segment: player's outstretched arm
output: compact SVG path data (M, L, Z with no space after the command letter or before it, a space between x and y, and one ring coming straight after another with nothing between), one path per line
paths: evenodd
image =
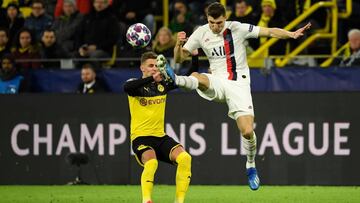
M289 31L279 28L272 28L260 27L259 37L273 37L281 39L286 39L291 38L296 39L304 35L304 32L309 29L310 29L311 25L311 23L308 23L308 24L301 28L293 32Z
M139 79L129 79L124 85L124 91L131 96L137 96L139 88L141 88L145 85L155 81L156 82L161 82L162 80L161 74L158 72L153 75L148 77L147 77Z
M186 37L186 33L182 31L182 32L177 33L177 37L176 44L174 48L174 54L175 62L178 63L182 63L190 54L187 50L182 47L185 42L187 41Z

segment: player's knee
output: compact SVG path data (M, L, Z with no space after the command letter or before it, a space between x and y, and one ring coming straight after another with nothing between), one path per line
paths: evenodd
M253 129L250 125L249 127L245 127L240 129L242 136L247 139L250 139L253 133Z
M186 152L181 152L183 153L179 154L179 158L177 159L177 163L180 165L184 166L191 167L192 158L191 155Z
M193 72L192 71L191 76L193 76L199 79L201 76L201 74L197 72Z
M197 72L193 72L192 74L191 72L191 76L192 76L198 79L199 82L198 87L200 90L204 91L209 88L209 80L207 76L203 74Z
M156 159L152 159L148 160L144 165L144 168L148 168L154 171L156 171L158 167L158 160Z

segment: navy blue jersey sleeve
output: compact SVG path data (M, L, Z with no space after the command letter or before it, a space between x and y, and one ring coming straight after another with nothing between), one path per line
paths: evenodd
M178 86L174 83L176 82L167 83L169 82L164 82L164 83L166 87L167 92L171 91L172 90L178 88Z
M129 79L124 85L124 90L128 95L133 96L140 96L141 94L141 88L145 87L143 86L150 83L154 81L153 77L151 75L150 77L138 79Z

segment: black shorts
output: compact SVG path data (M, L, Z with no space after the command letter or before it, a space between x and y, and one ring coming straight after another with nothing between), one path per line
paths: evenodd
M175 147L179 146L181 145L172 138L167 135L163 136L165 137L145 136L139 137L132 141L132 148L137 160L139 164L143 166L143 164L141 160L142 154L146 151L152 148L155 152L158 160L162 161L167 163L174 164L174 162L170 160L170 155L172 151Z

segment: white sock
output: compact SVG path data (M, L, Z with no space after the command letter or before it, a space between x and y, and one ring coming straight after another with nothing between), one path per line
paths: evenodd
M176 75L175 79L175 83L177 86L192 90L194 90L198 88L199 84L199 82L197 78L193 76L180 76Z
M252 138L248 139L244 138L243 136L241 139L243 148L245 149L247 156L246 168L255 167L255 163L256 147L256 142L257 144L255 132L253 132L253 134Z

